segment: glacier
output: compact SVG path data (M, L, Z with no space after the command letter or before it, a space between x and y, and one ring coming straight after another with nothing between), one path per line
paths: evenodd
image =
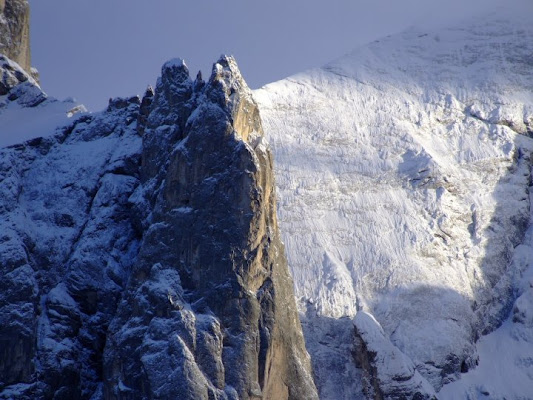
M497 329L508 316L517 298L530 297L530 286L521 281L532 264L533 244L525 232L531 222L531 152L533 148L533 39L531 3L514 2L508 7L481 14L447 28L434 31L415 28L368 44L327 65L265 86L254 93L260 106L266 134L274 150L279 201L278 212L306 337L322 399L363 398L364 392L359 369L355 368L348 340L357 311L369 312L378 320L389 340L411 359L419 372L437 391L454 381L475 383L474 372L493 360L488 354L497 346L486 344L490 337L478 338ZM515 398L529 398L533 384L533 376L530 371L514 388ZM529 350L533 345L529 337L513 340L514 345ZM527 356L522 368L530 368Z

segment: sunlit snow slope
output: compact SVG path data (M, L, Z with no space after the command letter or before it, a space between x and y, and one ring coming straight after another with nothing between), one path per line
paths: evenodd
M528 288L517 283L532 261L533 248L522 242L530 221L531 154L533 142L533 2L514 2L507 8L435 32L415 29L372 43L324 67L300 74L255 91L268 137L274 150L279 201L279 216L317 380L323 400L362 397L361 372L354 367L350 342L353 316L362 309L376 317L393 344L411 359L420 373L437 391L480 362L475 344L480 336L496 329L508 315L516 298ZM533 392L533 374L528 375L531 386L517 389L517 396ZM517 245L521 256L512 261Z

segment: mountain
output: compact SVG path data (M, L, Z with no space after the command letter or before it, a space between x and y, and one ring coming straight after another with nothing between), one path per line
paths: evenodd
M5 56L0 54L0 117L2 125L0 132L0 146L4 147L19 144L24 141L37 138L44 135L50 135L58 128L71 123L73 118L79 114L87 111L84 106L71 99L60 101L50 97L41 90L37 81L17 64Z
M0 386L0 399L291 399L530 399L533 385L533 262L532 160L533 144L533 4L518 0L495 12L484 12L447 28L410 30L369 44L325 66L249 91L233 57L223 56L214 64L210 79L193 78L180 58L164 63L155 90L149 87L143 97L113 98L105 111L92 113L73 100L58 101L44 94L30 66L26 1L0 0L0 39L4 45L0 63Z
M3 146L0 150L0 399L206 399L217 400L254 399L318 399L297 312L292 283L277 223L272 155L263 135L257 106L232 57L220 57L207 83L199 76L193 82L183 61L171 60L164 65L155 90L149 88L143 98L113 98L104 112L90 113L72 100L60 101L47 97L35 80L17 63L5 56L0 59L0 135ZM7 0L6 11L20 2Z
M262 138L261 123L256 105L233 59L225 56L215 63L210 81L192 81L181 59L165 63L155 93L150 89L143 98L113 99L105 112L82 115L65 127L46 132L46 125L36 133L46 136L1 149L0 198L1 229L0 340L2 352L0 363L0 398L115 399L168 398L193 399L317 399L294 299L293 288L277 224L271 153ZM29 77L9 89L6 102L34 99L17 107L47 110L46 97Z
M530 18L533 13L531 3L514 2L505 9L479 15L443 30L413 29L369 44L325 66L271 84L255 92L266 133L275 153L275 168L279 197L279 218L317 384L322 399L403 398L399 385L419 374L443 398L481 398L530 398L533 385L531 326L533 245L531 227L531 176L533 141L533 35ZM398 357L403 360L397 371L390 371ZM431 390L418 394L431 397ZM411 397L419 391L414 384ZM478 342L481 336L496 331Z
M133 207L134 223L142 238L128 284L109 327L104 356L104 398L133 398L228 399L317 399L294 299L293 288L277 224L271 153L264 143L258 109L232 57L222 57L214 66L210 79L205 83L199 76L194 83L181 59L164 64L146 120L136 126L143 138L139 186L130 197Z

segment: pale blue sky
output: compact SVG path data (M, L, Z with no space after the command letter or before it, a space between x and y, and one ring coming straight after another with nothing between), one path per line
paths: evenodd
M224 1L204 0L30 0L32 12L32 62L40 70L43 90L58 98L73 96L95 111L105 107L109 97L125 96L142 93L148 84L154 84L164 61L176 57L184 58L194 76L199 68L206 78L209 74L212 64L222 53L234 55L249 86L255 88L309 68L320 66L350 51L357 46L415 25L424 24L430 26L475 12L486 5L504 0L438 0L268 0L228 0Z

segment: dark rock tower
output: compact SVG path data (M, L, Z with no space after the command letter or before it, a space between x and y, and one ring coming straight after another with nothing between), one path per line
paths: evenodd
M208 82L190 80L188 69L180 59L164 65L144 128L141 184L132 198L136 212L136 224L145 234L128 287L111 327L105 354L105 397L116 399L158 398L201 399L317 399L294 299L293 289L277 224L271 152L263 141L259 111L232 57L223 57L214 65L212 75Z

